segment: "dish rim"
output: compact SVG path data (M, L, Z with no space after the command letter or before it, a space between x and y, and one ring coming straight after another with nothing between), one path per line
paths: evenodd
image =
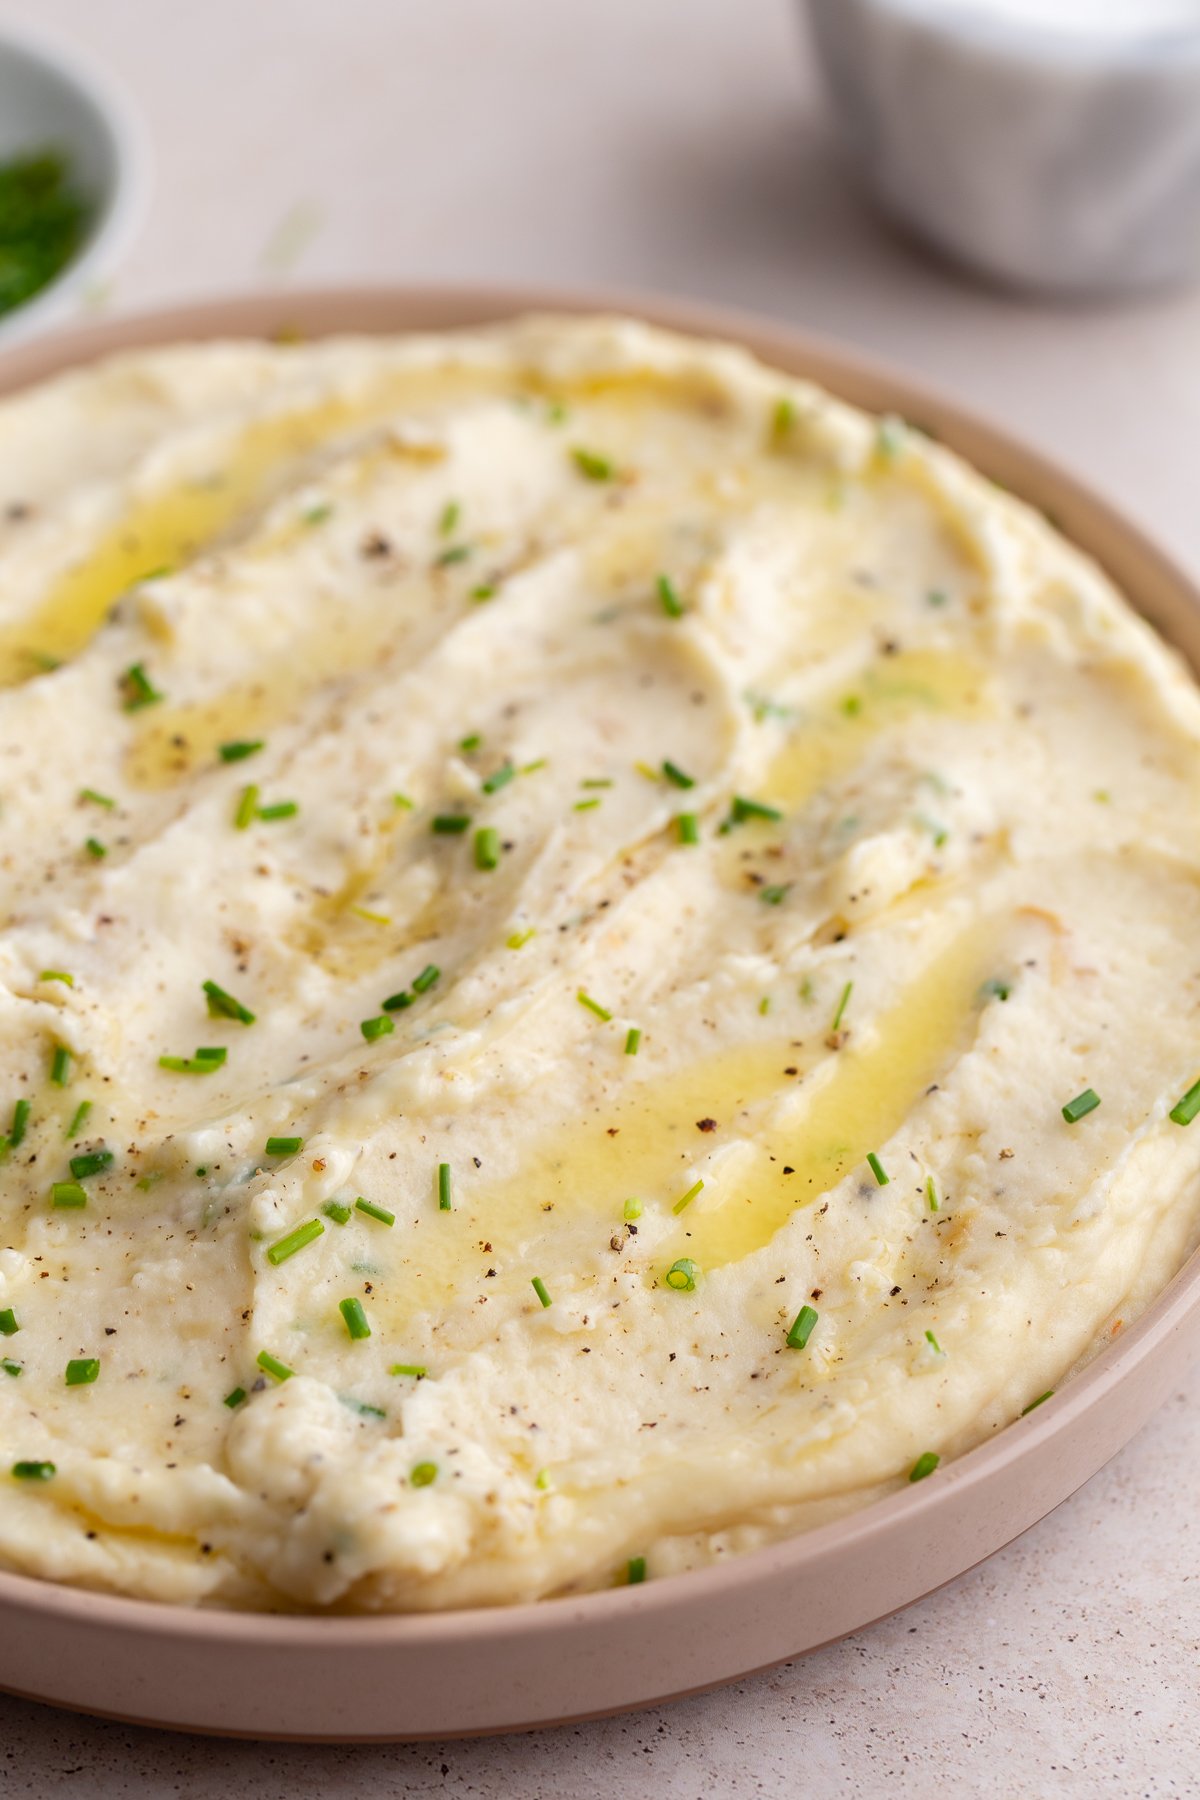
M1052 495L1064 534L1108 571L1125 553L1153 569L1157 583L1200 616L1200 589L1185 571L1113 503L1059 463L930 385L846 344L753 313L650 293L543 285L375 283L263 291L151 309L0 349L0 399L112 353L220 338L268 338L302 320L339 316L338 326L305 330L310 337L446 333L529 314L622 314L665 329L739 345L775 368L878 412L880 391L901 411L907 406L978 469L1020 469L1033 481L1004 484ZM1200 1250L1198 1246L1137 1318L1046 1402L939 1469L936 1478L909 1486L837 1519L719 1563L639 1584L482 1607L375 1614L255 1611L136 1598L0 1569L0 1608L107 1626L120 1634L205 1644L232 1637L254 1646L328 1651L367 1645L412 1649L422 1642L529 1639L574 1623L671 1612L680 1601L717 1605L725 1592L773 1579L794 1581L836 1547L843 1554L942 1509L944 1495L984 1488L1004 1464L1032 1459L1158 1351L1200 1307ZM1171 632L1128 593L1127 602L1171 642ZM1075 509L1092 520L1079 542L1068 522Z

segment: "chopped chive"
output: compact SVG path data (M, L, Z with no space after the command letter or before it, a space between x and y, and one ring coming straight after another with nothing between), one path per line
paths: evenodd
M936 1355L941 1356L945 1355L935 1334L931 1329L926 1329L924 1335L926 1340Z
M15 1335L20 1329L13 1308L0 1309L0 1335L7 1336Z
M930 1213L937 1213L939 1209L939 1202L933 1176L927 1177L926 1190L928 1209Z
M1053 1396L1055 1390L1051 1389L1046 1391L1033 1400L1021 1410L1020 1417L1024 1417Z
M259 788L251 783L242 789L234 813L234 824L236 829L245 830L252 824L257 814L259 795Z
M95 1383L100 1373L100 1360L95 1358L76 1358L68 1361L65 1372L65 1385L69 1387L90 1385Z
M324 1234L324 1227L319 1219L313 1219L299 1226L290 1233L270 1246L267 1251L267 1260L273 1266L278 1266Z
M573 447L570 453L575 465L586 478L593 481L602 482L610 480L614 473L614 466L608 458L581 447Z
M71 1054L64 1046L58 1045L53 1052L50 1073L50 1081L61 1088L69 1084L70 1076Z
M142 664L136 663L128 668L120 679L124 698L123 705L125 711L132 712L162 701L165 696L154 687Z
M786 1341L787 1347L794 1349L801 1349L805 1348L818 1321L819 1314L811 1305L805 1304L797 1315L787 1334Z
M361 1021L360 1028L364 1039L368 1042L373 1042L394 1032L394 1021L388 1014L384 1014Z
M1100 1098L1090 1086L1062 1107L1062 1117L1069 1123L1077 1122L1100 1106Z
M433 1484L437 1477L438 1467L434 1462L421 1462L414 1466L410 1473L410 1484L416 1488L424 1487Z
M464 562L469 559L471 552L470 545L461 544L444 549L436 558L435 567L447 567Z
M439 1211L452 1211L452 1174L451 1165L446 1162L440 1162L437 1168L437 1186Z
M678 841L684 845L697 845L700 841L699 819L695 813L684 813L676 816L675 822L677 831Z
M677 1215L681 1213L704 1188L704 1180L700 1177L674 1205L672 1209L673 1213Z
M674 1263L664 1276L664 1284L676 1291L694 1291L696 1284L695 1278L698 1271L696 1263L691 1258L681 1258Z
M355 1203L356 1210L388 1227L395 1226L395 1215L383 1207L360 1196Z
M541 1277L533 1277L531 1284L543 1308L549 1308L552 1304L552 1299Z
M740 796L733 796L729 818L732 824L739 824L753 820L772 822L780 821L784 816L781 810L766 803L757 801Z
M258 1355L256 1359L257 1366L276 1380L281 1383L293 1377L294 1371L268 1351L263 1350Z
M49 1461L19 1460L12 1465L11 1472L13 1478L20 1480L35 1480L44 1481L52 1479L56 1473L56 1465Z
M874 1175L877 1183L881 1187L889 1184L890 1180L877 1154L871 1151L867 1156L866 1160Z
M406 1009L413 1004L413 997L404 990L385 999L382 1004L383 1011L388 1013Z
M860 696L852 694L844 697L840 704L840 709L845 717L851 718L856 717L862 712L862 701Z
M464 754L470 754L482 747L483 737L479 732L474 732L460 739L458 748Z
M499 831L494 827L489 826L477 829L474 840L474 859L476 868L482 871L493 871L499 866L501 850L501 845Z
M1171 1121L1181 1126L1189 1125L1200 1111L1200 1079L1181 1097L1169 1114Z
M791 884L764 886L759 891L759 896L762 902L769 905L780 905L789 893Z
M911 1483L924 1479L936 1470L940 1462L940 1456L936 1453L927 1451L918 1458L910 1471L908 1479Z
M69 1163L71 1174L78 1182L102 1172L111 1166L114 1159L113 1153L107 1149L101 1149L93 1152L83 1153L71 1158Z
M635 1197L631 1197L625 1200L623 1207L623 1220L630 1222L635 1221L642 1216L643 1208L641 1200Z
M471 823L470 816L465 814L439 814L434 817L431 823L431 830L436 835L460 835L468 829Z
M639 1051L641 1036L641 1029L637 1027L630 1027L627 1033L625 1044L625 1055L636 1055Z
M19 1378L23 1372L24 1365L16 1360L9 1358L0 1359L0 1368L9 1376L13 1378Z
M118 802L113 798L91 788L85 787L80 790L79 795L80 800L98 805L107 810L112 810L116 808Z
M350 1297L339 1301L339 1309L345 1324L349 1337L356 1342L371 1337L371 1329L361 1302L357 1297Z
M74 987L74 976L66 971L48 970L42 970L38 977L38 981L44 983L55 982L63 984L70 988Z
M597 809L603 803L597 795L573 802L572 811L581 812Z
M18 1147L23 1140L26 1132L32 1103L25 1099L19 1099L14 1106L13 1119L9 1134L9 1140L12 1148Z
M506 939L506 947L511 950L518 950L524 947L536 934L536 928L530 927L523 931L515 932Z
M202 983L202 989L206 996L208 1014L214 1017L220 1016L230 1018L248 1026L255 1022L256 1015L214 981L207 980Z
M79 1104L65 1134L65 1141L73 1141L81 1135L83 1127L91 1113L93 1104L90 1100L84 1099Z
M774 405L771 416L771 436L777 440L787 437L794 425L796 414L795 404L790 396L784 395L778 398Z
M682 789L689 789L695 786L695 780L676 764L669 760L664 760L662 764L662 773L665 779Z
M759 999L758 1008L759 1016L765 1016L769 1014L771 1005L770 996L764 996Z
M412 983L413 991L418 994L423 994L434 986L439 979L441 974L440 968L431 964L425 966Z
M297 1154L303 1147L304 1139L299 1136L273 1136L268 1137L265 1144L265 1153L270 1156L285 1156Z
M424 1379L428 1373L424 1365L396 1363L390 1366L389 1372L392 1376L401 1377L408 1377L418 1380Z
M352 1216L352 1208L340 1202L330 1201L322 1209L324 1215L340 1226L347 1224Z
M995 977L986 981L980 990L982 995L987 998L994 998L1002 1002L1007 1001L1011 993L1011 984L1001 978Z
M247 1398L246 1390L239 1386L232 1390L223 1400L223 1405L231 1410L235 1410L243 1404Z
M228 1052L224 1046L198 1047L193 1056L161 1055L158 1059L159 1066L171 1072L204 1075L213 1073L225 1063Z
M853 990L853 980L847 981L844 986L832 1020L831 1030L836 1033L840 1027Z
M457 500L451 499L446 502L438 521L438 530L441 535L448 536L452 534L461 516L461 507Z
M592 778L580 780L580 786L585 790L608 789L614 785L612 778Z
M232 763L242 761L261 751L265 746L265 740L234 740L223 743L218 747L218 753L221 760L226 763Z
M301 522L308 527L314 527L327 521L334 511L333 506L325 501L313 505L303 511L301 515Z
M488 775L481 783L481 791L488 795L494 794L510 783L514 779L517 772L513 764L509 761L505 761Z
M390 916L359 905L354 905L350 909L353 915L371 924L383 926L391 925L392 921Z
M101 860L108 854L107 847L98 839L90 835L85 841L85 851L95 860Z
M629 1558L627 1566L627 1585L637 1585L643 1583L646 1578L646 1560L644 1556Z
M656 585L657 595L663 611L670 618L678 619L684 615L685 608L670 577L663 573L658 575Z
M6 1160L12 1149L11 1138L6 1134L0 1134L0 1162Z
M79 1209L87 1206L87 1195L82 1186L76 1181L61 1181L51 1184L51 1202L53 1207L61 1209Z
M261 822L272 822L286 819L296 816L299 810L298 802L288 800L259 807L257 816Z
M385 1410L369 1403L348 1395L338 1394L338 1400L350 1410L363 1417L381 1419L386 1419L387 1415Z
M401 792L394 792L392 796L393 806L398 810L404 810L411 811L415 809L415 802L407 795Z
M470 588L469 597L473 602L481 603L493 598L497 591L495 586L487 583L483 583Z
M603 1022L610 1022L613 1016L612 1012L603 1006L581 989L576 994L577 1002L591 1012Z

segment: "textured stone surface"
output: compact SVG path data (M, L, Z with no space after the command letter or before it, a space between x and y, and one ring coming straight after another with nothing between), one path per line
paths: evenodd
M1197 565L1200 561L1195 445L1200 439L1200 306L1196 294L1084 312L1036 307L965 284L878 228L845 174L786 0L612 0L600 9L547 0L338 0L212 0L191 8L145 0L10 0L5 15L73 34L112 65L138 96L155 138L158 186L149 222L109 304L130 307L279 279L280 262L294 280L480 278L644 286L735 303L842 336L936 381L1068 461ZM803 1662L664 1710L535 1736L452 1745L343 1748L224 1744L81 1720L0 1696L0 1796L189 1796L202 1800L425 1795L613 1800L713 1796L1070 1796L1189 1796L1200 1792L1200 1378L1194 1376L1116 1462L1020 1543L901 1616Z

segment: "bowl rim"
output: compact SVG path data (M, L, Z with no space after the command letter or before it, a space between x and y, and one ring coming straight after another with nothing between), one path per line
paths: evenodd
M1165 75L1171 73L1171 60L1181 55L1200 59L1200 23L1163 24L1144 30L1117 31L1089 30L1028 17L1017 17L963 0L856 0L860 8L881 15L892 15L938 39L994 54L996 59L1031 67L1067 70L1122 67L1138 71L1157 69ZM829 0L803 0L813 13L829 4ZM833 0L839 9L846 0Z
M1110 570L1127 555L1149 569L1170 600L1157 617L1130 594L1130 603L1170 638L1172 618L1200 616L1200 590L1184 570L1104 497L1067 469L925 382L841 342L745 311L647 292L508 284L370 284L258 291L124 315L0 352L0 398L110 353L216 338L269 338L297 324L308 337L454 331L529 314L622 314L684 334L742 345L763 360L858 404L878 406L880 391L1004 485L1054 499L1056 520L1071 537L1074 512L1089 521L1080 548ZM106 1627L120 1636L211 1644L222 1640L283 1649L398 1648L535 1638L577 1624L670 1613L683 1602L712 1604L736 1589L795 1579L834 1548L855 1549L892 1533L899 1522L936 1520L945 1498L980 1491L1006 1462L1033 1463L1066 1431L1176 1338L1200 1309L1200 1253L1198 1246L1137 1318L1044 1403L938 1470L937 1479L908 1486L833 1521L719 1563L640 1584L499 1605L387 1614L246 1611L135 1598L0 1569L0 1610ZM1028 1527L1015 1523L987 1555ZM1056 1500L1090 1479L1091 1469Z
M113 177L109 185L94 196L95 209L79 249L47 284L23 304L0 316L0 346L21 341L60 313L72 297L84 295L89 285L110 276L130 244L146 212L152 184L152 155L147 127L123 84L87 50L57 31L22 20L0 22L0 61L9 53L39 67L73 93L81 109L89 113L106 136L112 153Z

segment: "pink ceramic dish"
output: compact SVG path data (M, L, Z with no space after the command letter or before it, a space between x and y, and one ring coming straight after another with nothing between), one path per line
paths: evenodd
M536 1726L631 1708L702 1689L815 1648L904 1606L987 1557L1044 1516L1117 1452L1168 1394L1189 1358L1200 1322L1200 1259L1197 1255L1135 1324L1044 1406L921 1484L809 1534L700 1572L579 1597L497 1609L375 1618L254 1615L155 1606L0 1573L0 1688L61 1705L140 1722L222 1734L342 1741L447 1736ZM839 349L752 319L626 296L432 288L354 290L233 300L121 321L23 348L0 362L0 392L8 392L114 350L176 341L297 331L307 335L455 328L535 310L632 312L671 328L737 340L776 366L815 380L854 403L916 419L993 477L1052 514L1063 530L1102 564L1135 605L1200 669L1200 593L1137 530L1052 464L918 386Z

